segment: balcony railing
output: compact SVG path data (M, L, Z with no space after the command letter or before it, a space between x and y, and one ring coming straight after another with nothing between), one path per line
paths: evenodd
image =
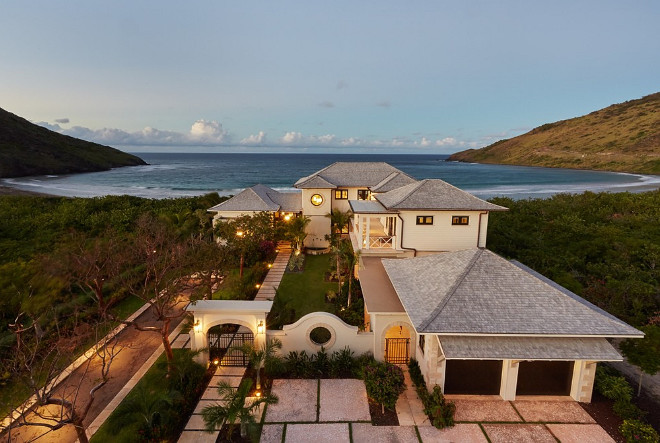
M394 237L389 236L385 237L369 237L369 249L376 248L393 248L394 246L393 241Z

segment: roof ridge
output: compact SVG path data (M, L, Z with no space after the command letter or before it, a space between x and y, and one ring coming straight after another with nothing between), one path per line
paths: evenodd
M395 207L401 203L405 200L428 180L429 179L424 179L417 182L411 184L411 185L415 185L411 190L411 191L407 193L399 200L395 202L388 207L388 209L391 207ZM396 188L395 190L392 191L396 191ZM405 185L408 186L410 185ZM400 189L402 188L397 188Z
M478 249L464 270L455 281L453 285L451 286L444 299L420 325L418 332L422 332L441 312L452 297L460 285L474 266L483 253L484 249Z

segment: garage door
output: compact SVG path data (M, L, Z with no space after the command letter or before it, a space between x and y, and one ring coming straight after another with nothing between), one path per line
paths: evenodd
M501 382L502 364L502 360L447 360L446 365L445 386L444 393L449 394L493 395L499 395Z
M574 362L570 361L521 361L519 365L518 377L516 395L570 395L570 391L572 379Z

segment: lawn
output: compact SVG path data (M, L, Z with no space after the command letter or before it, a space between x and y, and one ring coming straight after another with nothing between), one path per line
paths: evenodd
M308 313L320 311L335 313L335 306L331 303L326 303L325 298L326 293L331 290L337 291L337 283L333 282L326 282L324 277L329 268L331 257L330 255L319 255L317 256L307 255L305 259L304 270L302 273L285 273L281 283L277 292L278 304L287 308L295 310L295 321Z

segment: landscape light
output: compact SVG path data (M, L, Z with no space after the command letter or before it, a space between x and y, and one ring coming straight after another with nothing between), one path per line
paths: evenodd
M285 221L289 221L291 219L291 215L287 215L289 214L285 215L284 219Z
M242 237L244 235L243 231L240 231L240 230L236 232L236 234L238 237Z
M219 358L218 360L217 358L213 360L213 362L216 366L219 365Z
M261 395L261 392L259 391L256 392L256 396L258 399Z
M272 268L272 264L270 262L267 266L268 268Z
M255 286L258 290L261 286L260 284L256 284Z

